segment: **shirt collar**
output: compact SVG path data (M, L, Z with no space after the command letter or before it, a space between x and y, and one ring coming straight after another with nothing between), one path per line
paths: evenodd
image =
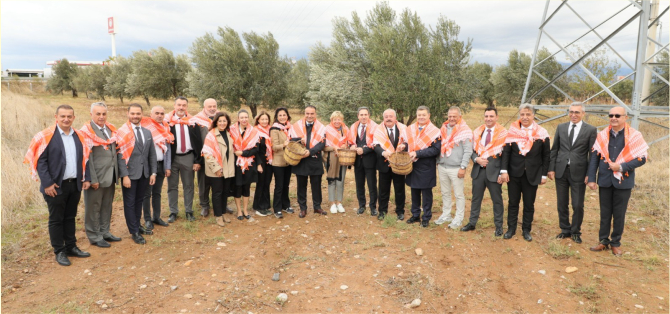
M72 135L74 130L71 126L70 130L70 134L65 134L65 132L61 129L59 125L57 125L58 131L59 129L59 134L63 135L68 136Z
M580 128L583 122L583 120L580 120L579 122L575 124L571 122L570 123L571 128L573 124L576 125L577 128Z
M138 125L131 123L133 129L137 129L135 128L140 127L140 126L141 125L137 124Z

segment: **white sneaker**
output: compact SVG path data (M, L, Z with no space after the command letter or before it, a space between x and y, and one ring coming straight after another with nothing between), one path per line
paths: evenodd
M448 223L452 221L452 218L449 216L441 215L435 223L437 225L441 225L445 223Z
M337 205L337 209L339 213L343 213L345 212L345 208L343 207L341 203Z
M338 209L336 205L334 204L332 204L330 208L330 213L334 214L338 212Z
M453 222L452 223L448 225L448 227L455 230L459 229L461 224L460 223L456 224L457 223Z

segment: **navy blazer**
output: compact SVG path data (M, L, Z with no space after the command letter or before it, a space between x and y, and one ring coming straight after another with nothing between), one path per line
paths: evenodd
M51 140L44 151L40 156L37 163L37 172L40 179L40 192L44 194L44 189L49 187L55 183L60 187L62 185L63 177L66 165L65 148L58 127L55 127L55 131ZM90 175L88 162L86 166L85 176L82 181L83 146L74 128L70 129L76 133L73 136L75 144L77 157L77 187L80 192L82 189L82 182L86 181L90 182ZM62 194L61 188L56 188L57 194Z
M641 160L635 159L621 164L623 173L628 172L628 176L624 176L621 182L613 176L613 171L609 168L609 164L605 162L599 153L593 153L592 152L588 170L588 182L596 182L596 172L597 174L597 184L601 187L613 187L617 189L632 189L635 185L635 168L642 166L646 163L646 158L641 158Z
M417 161L413 163L413 169L411 173L406 176L406 184L414 189L429 189L436 186L436 171L437 157L439 156L441 147L441 139L439 138L427 148L417 151L416 152Z

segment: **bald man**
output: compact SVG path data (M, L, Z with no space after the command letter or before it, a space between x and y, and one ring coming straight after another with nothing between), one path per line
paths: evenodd
M201 112L194 116L196 127L199 128L203 141L207 134L211 125L211 120L218 111L218 105L215 99L209 98L203 102L203 109ZM199 194L201 210L201 214L204 218L208 216L210 208L210 199L211 185L205 174L204 159L202 160L201 166L197 173Z

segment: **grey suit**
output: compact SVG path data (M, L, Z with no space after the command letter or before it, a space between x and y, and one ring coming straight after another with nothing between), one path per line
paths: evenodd
M89 161L91 184L99 183L99 188L84 190L85 215L85 226L86 234L90 242L97 242L111 236L110 229L111 218L113 201L115 192L115 183L118 182L119 175L117 159L116 143L109 145L106 150L103 146L93 147L89 157ZM108 138L92 120L90 124L95 134L99 137L104 139ZM111 131L107 128L107 134L111 137Z
M553 144L551 149L549 171L554 171L555 173L557 200L557 207L561 232L566 235L581 235L581 225L583 220L584 210L584 201L586 188L585 179L587 175L590 154L597 135L597 129L583 121L582 122L579 132L571 144L569 137L569 133L572 126L572 122L562 123L557 127ZM573 210L572 223L570 223L570 214L568 205L571 196Z
M210 200L211 184L207 178L205 174L205 170L204 157L200 162L201 168L197 172L197 176L198 184L200 205L203 213L209 213L210 205ZM203 142L207 135L210 130L206 127L199 126L199 128Z
M131 188L122 187L125 219L130 233L135 234L139 233L140 221L142 213L142 205L149 182L149 177L157 171L156 151L154 145L152 136L150 131L144 128L139 127L144 139L142 143L138 143L141 139L136 138L135 146L131 154L127 163L119 153L118 160L120 177L128 177L131 181Z
M481 167L475 160L480 156L473 150L471 157L474 164L471 172L472 184L472 193L471 208L469 222L474 227L478 221L485 190L489 189L489 194L493 203L494 223L496 229L502 228L504 211L504 207L502 193L502 185L497 182L500 175L501 165L501 155L488 157L488 163L486 167ZM478 134L474 134L474 138L478 138Z

